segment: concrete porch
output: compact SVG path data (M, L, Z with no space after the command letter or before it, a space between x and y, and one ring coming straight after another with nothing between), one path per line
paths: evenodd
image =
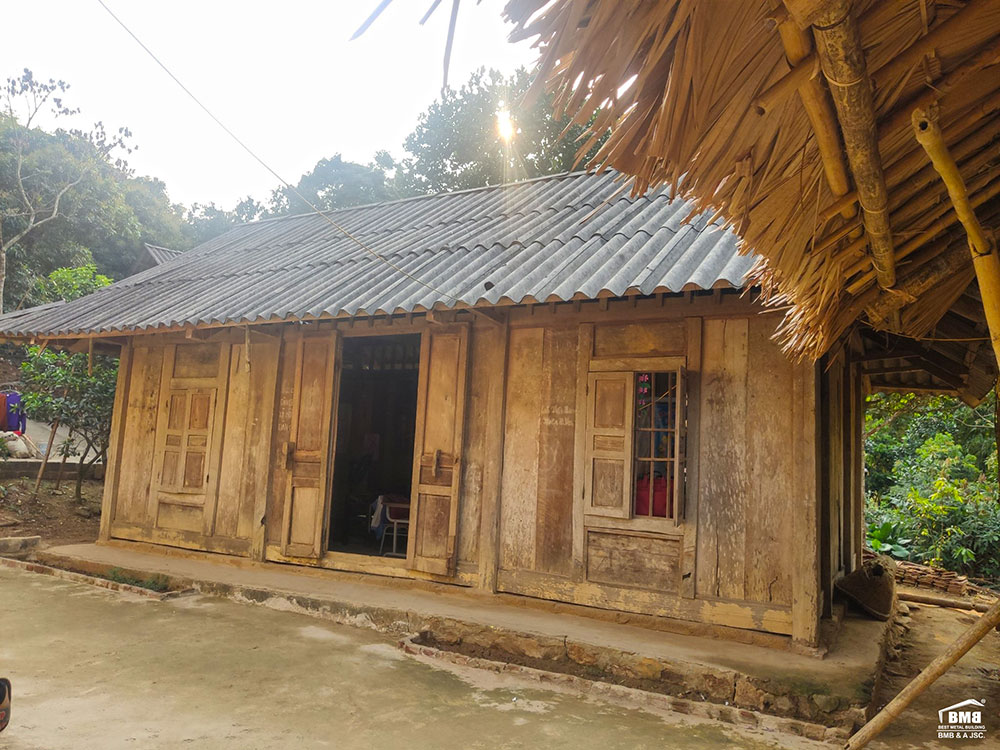
M138 578L156 574L168 576L172 588L193 588L201 592L280 610L290 610L406 638L424 654L483 666L511 664L543 676L539 679L620 686L660 695L670 709L749 725L770 727L816 739L842 737L863 720L882 655L887 624L846 616L825 659L753 644L657 630L654 623L633 624L634 618L610 612L507 595L489 596L455 586L281 565L201 553L178 553L149 546L80 544L51 548L36 554L38 562L68 570L104 576L113 568Z

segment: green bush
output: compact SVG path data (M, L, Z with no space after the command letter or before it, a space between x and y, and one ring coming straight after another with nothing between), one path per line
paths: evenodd
M883 545L882 551L895 557L912 559L979 577L1000 579L1000 506L998 502L996 454L985 460L985 470L980 469L976 456L964 452L949 433L937 433L923 442L913 454L896 460L893 472L896 482L883 494L870 496L866 511L866 520L869 525L869 539Z

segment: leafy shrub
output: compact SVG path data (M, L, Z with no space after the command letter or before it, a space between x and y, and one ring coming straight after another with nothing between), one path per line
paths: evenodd
M978 577L1000 578L1000 506L998 500L996 456L987 457L985 470L980 470L976 457L963 451L949 433L939 433L927 439L912 455L897 460L894 467L896 482L882 497L872 496L865 512L871 535L876 543L893 545L883 551L895 557L904 557L894 549L897 542L906 548L911 558Z
M909 559L910 552L907 546L912 540L902 537L901 524L890 521L886 521L881 524L874 522L868 524L867 544L876 553L888 555L898 559Z

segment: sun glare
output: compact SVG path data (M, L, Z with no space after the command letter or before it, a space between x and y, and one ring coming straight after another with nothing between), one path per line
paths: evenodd
M510 142L514 136L515 132L515 127L508 109L503 108L497 111L497 130L500 137L504 142Z

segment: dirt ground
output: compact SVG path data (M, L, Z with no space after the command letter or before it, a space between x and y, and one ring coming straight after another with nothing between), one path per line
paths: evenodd
M73 497L75 476L62 481L60 489L56 490L54 480L43 481L38 498L31 500L34 479L26 478L0 481L0 537L13 536L41 536L44 544L60 544L95 541L98 534L103 481L97 480L85 480L82 487L83 503L78 503Z
M871 747L898 750L950 748L1000 748L1000 633L991 632L971 651L939 679L904 712L902 716L881 735ZM907 603L911 614L904 621L908 626L898 656L886 664L884 682L876 699L880 707L899 692L914 677L975 621L974 613L926 605ZM983 740L937 740L938 710L971 698L985 702L984 717L988 737Z
M204 748L214 750L301 748L443 750L529 749L602 750L759 750L819 748L815 743L784 735L749 734L695 718L629 709L564 692L548 691L514 677L469 669L436 667L403 655L393 643L370 631L330 623L292 612L268 610L208 597L191 596L160 602L14 570L0 568L0 585L4 598L3 636L0 640L0 671L13 682L12 723L0 738L0 746L12 750Z

